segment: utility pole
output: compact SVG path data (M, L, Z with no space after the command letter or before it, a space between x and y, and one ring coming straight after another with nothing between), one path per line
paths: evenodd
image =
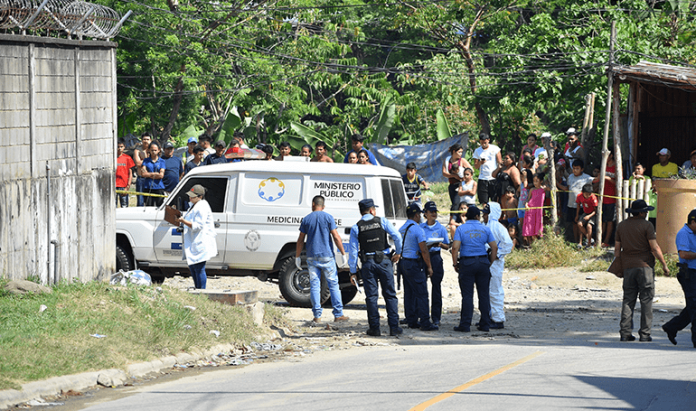
M600 180L599 193L603 195L605 186L606 168L609 155L608 146L609 125L611 121L612 107L612 96L614 75L613 71L616 35L616 27L613 20L611 26L610 49L609 62L607 71L608 79L606 107L606 111L603 138L602 151L602 157L600 175ZM602 234L602 204L601 200L597 210L597 231L597 237L596 246L601 248Z

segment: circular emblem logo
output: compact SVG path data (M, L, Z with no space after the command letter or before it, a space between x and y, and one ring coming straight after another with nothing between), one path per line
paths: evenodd
M285 193L285 187L284 183L280 180L276 178L272 177L267 179L260 182L259 185L258 193L261 198L269 202L273 202L283 197Z
M260 241L260 235L256 230L252 230L245 234L244 241L245 247L252 252L256 251L259 247Z

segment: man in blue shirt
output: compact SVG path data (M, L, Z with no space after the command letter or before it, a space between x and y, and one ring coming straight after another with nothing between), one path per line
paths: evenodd
M695 349L696 347L696 208L689 213L687 218L687 222L678 233L676 237L676 241L679 257L679 270L677 278L683 290L686 302L686 306L678 315L662 326L672 344L677 345L676 338L677 332L683 329L690 323L692 335L691 339Z
M173 143L168 142L164 144L164 152L162 158L165 164L165 171L163 179L165 193L167 194L171 193L179 182L184 173L184 166L180 157L173 157L174 147Z
M480 211L476 206L470 206L467 211L466 216L467 221L456 229L452 246L452 255L455 271L459 272L459 283L462 296L462 309L460 323L454 330L461 332L469 332L473 315L473 291L475 282L479 305L479 310L481 314L481 319L478 326L478 330L487 332L490 328L490 303L489 288L491 275L489 267L497 258L497 245L490 228L484 225L479 221ZM485 244L490 246L491 253L489 258L486 249Z
M343 257L342 265L345 265L346 259L345 251L335 223L334 217L323 211L326 199L322 196L315 196L312 201L312 213L304 217L299 228L300 232L296 246L296 268L302 272L301 259L301 253L307 237L306 249L307 261L310 278L310 297L315 323L319 323L322 315L321 286L320 279L322 272L326 279L330 292L335 322L346 321L350 318L344 315L341 294L339 286L334 252L330 242L332 238Z
M408 206L406 211L408 219L399 230L403 240L403 248L402 257L399 265L399 269L404 279L404 315L409 328L419 328L423 331L433 331L439 328L430 322L427 283L427 278L432 277L433 271L430 260L430 255L427 249L425 231L420 227L421 215L421 210L418 204L413 203Z
M215 143L215 154L209 154L204 160L203 165L222 164L226 164L228 161L225 155L226 143L221 140Z
M429 255L433 273L430 278L432 286L431 296L432 300L431 307L431 318L434 325L439 326L442 312L442 296L441 285L444 275L444 268L441 253L441 249L449 250L449 237L446 229L442 224L437 221L437 207L434 201L428 201L424 207L426 222L421 223L420 226L424 231L426 240L426 246L429 246Z
M157 195L155 196L148 196L145 203L145 206L161 206L163 202L163 198L159 196L164 194L164 184L162 180L166 169L164 160L159 157L160 151L160 147L158 143L153 141L149 144L150 157L146 158L142 161L141 172L141 176L145 179L143 183L143 190L148 193Z
M344 159L344 163L348 163L348 158L350 153L355 152L356 154L360 152L363 148L363 140L365 139L362 135L358 134L353 134L351 138L352 150L346 153ZM364 149L367 151L370 163L374 165L380 165L373 154L368 149Z
M390 335L395 336L400 334L404 331L399 327L398 310L398 301L394 287L392 263L397 263L401 257L402 245L401 235L386 218L376 217L376 207L372 199L364 199L359 202L359 209L362 216L360 221L351 228L349 247L349 264L352 282L357 285L357 262L359 257L362 265L361 274L365 291L369 328L366 333L371 336L381 336L380 319L377 302L378 298L378 282L382 289L382 295L385 301ZM388 234L395 244L395 252L392 257L387 237Z

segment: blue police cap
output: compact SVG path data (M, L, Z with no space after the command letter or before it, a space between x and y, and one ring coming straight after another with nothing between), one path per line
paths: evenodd
M438 211L436 203L433 201L429 201L425 203L424 208L425 211L437 212Z
M411 217L418 213L421 213L422 211L418 204L417 203L413 203L409 205L408 206L406 210L407 216L407 217Z
M359 202L359 208L361 211L366 210L373 207L377 207L374 203L373 199L369 198L368 199L364 199Z

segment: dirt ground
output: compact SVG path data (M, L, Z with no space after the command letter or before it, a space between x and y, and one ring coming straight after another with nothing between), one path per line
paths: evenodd
M443 285L443 315L440 331L426 332L404 328L404 335L397 339L388 336L384 303L380 296L380 313L382 317L382 337L369 337L365 335L367 327L364 294L359 294L343 310L352 319L346 323L334 324L331 308L325 308L322 318L324 322L320 327L311 324L312 314L310 309L289 307L281 297L277 284L260 281L252 277L221 277L208 279L207 288L225 290L257 290L259 300L283 307L286 316L294 326L286 331L289 337L298 337L314 348L345 349L353 346L383 344L417 344L421 341L447 343L455 343L463 339L521 339L538 340L579 338L588 341L619 340L619 323L622 295L622 280L607 272L580 273L579 267L536 270L506 270L503 279L506 317L505 329L478 333L472 323L472 333L455 333L452 328L459 323L461 297L456 274L451 266L451 255L443 251L445 270ZM657 277L656 282L656 293L653 305L653 336L667 339L659 327L680 311L684 304L683 293L675 278ZM166 285L182 289L194 286L190 277L174 277L166 281ZM636 336L640 321L640 303L637 301L634 319ZM400 318L403 318L403 290L398 291ZM474 322L478 321L478 311L475 309Z

